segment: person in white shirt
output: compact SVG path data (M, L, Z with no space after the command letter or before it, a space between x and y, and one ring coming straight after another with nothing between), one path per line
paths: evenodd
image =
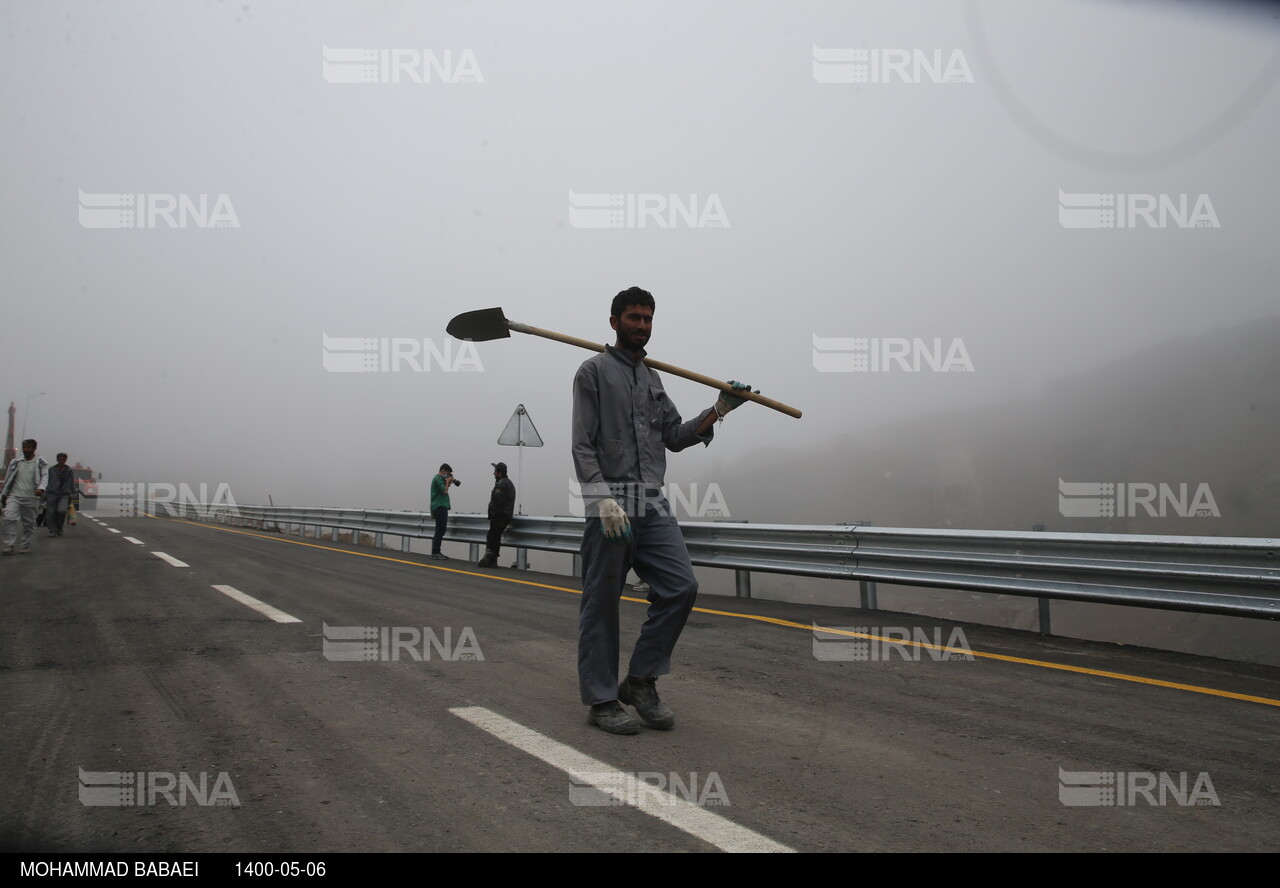
M23 534L19 550L19 554L28 554L35 534L38 501L44 495L48 479L48 465L44 459L36 457L37 442L33 439L27 439L22 442L23 458L14 458L8 466L3 486L0 490L0 512L3 516L3 548L0 552L5 555L14 554L18 522L22 522Z

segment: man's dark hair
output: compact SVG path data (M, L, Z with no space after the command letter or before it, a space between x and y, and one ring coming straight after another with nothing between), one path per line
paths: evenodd
M56 456L57 459L62 459L67 458L67 454L65 453L58 453Z
M644 306L656 311L655 300L650 292L634 286L618 293L613 299L610 312L611 317L620 317L627 307L633 305Z
M22 446L24 447L29 444L34 448L38 446L36 439L26 439L22 441Z
M439 472L440 471L451 473L452 469L450 465L445 463L440 466Z

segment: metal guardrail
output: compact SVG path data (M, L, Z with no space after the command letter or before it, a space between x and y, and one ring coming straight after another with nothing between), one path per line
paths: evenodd
M1280 539L921 529L834 525L795 525L689 522L680 524L693 564L736 571L738 596L750 598L750 573L761 572L860 581L863 607L874 608L876 582L1069 600L1280 620ZM333 533L372 534L380 547L385 533L399 536L405 552L411 538L431 538L435 521L426 513L323 508L240 506L233 509L186 505L174 507L183 517L286 530L296 526L328 529ZM521 553L529 549L572 554L577 575L582 518L515 516L502 542ZM473 561L489 530L486 516L451 512L445 540L471 543ZM1047 608L1042 606L1042 631L1048 632Z

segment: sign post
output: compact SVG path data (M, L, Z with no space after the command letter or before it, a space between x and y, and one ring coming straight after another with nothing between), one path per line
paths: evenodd
M517 489L517 514L523 514L520 502L522 487L522 464L524 447L542 447L544 444L523 404L519 404L504 429L496 443L503 446L515 446L522 449L518 450Z

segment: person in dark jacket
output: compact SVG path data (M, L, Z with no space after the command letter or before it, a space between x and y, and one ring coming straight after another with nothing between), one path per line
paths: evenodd
M516 492L513 484L507 476L507 467L504 462L493 463L495 482L488 509L490 527L487 539L485 556L477 563L481 567L496 567L500 549L501 537L512 520L516 498Z
M49 469L48 484L45 493L46 515L46 523L50 536L61 536L71 502L78 494L78 485L71 467L67 465L67 453L58 453L56 465Z

